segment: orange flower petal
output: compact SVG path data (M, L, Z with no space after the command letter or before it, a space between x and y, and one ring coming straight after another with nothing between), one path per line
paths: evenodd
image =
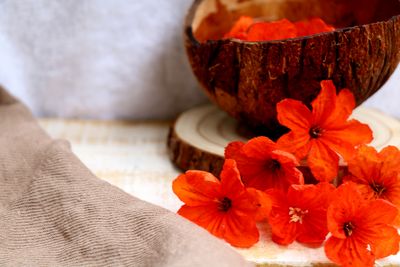
M296 132L296 134L304 133L308 135L309 129L311 125L312 118L312 114L310 110L301 102L296 100L290 99L285 99L278 103L276 108L278 114L277 116L279 123Z
M345 175L347 176L343 177L343 182L351 182L356 183L358 190L364 198L368 199L370 200L375 199L375 193L369 183L366 179L360 179L352 175Z
M179 176L173 183L173 190L181 200L185 203L177 213L204 228L217 237L223 238L234 246L243 247L249 247L258 241L259 235L256 225L256 216L258 211L268 209L268 203L266 199L262 199L262 193L259 194L259 199L257 199L247 191L241 181L239 172L236 166L236 162L231 159L226 160L221 173L221 182L209 173L198 171L189 171L184 174Z
M327 209L331 199L331 197L335 189L334 186L328 183L321 183L317 185L293 186L289 190L288 198L291 203L297 203L298 207L307 210L308 212L303 218L303 223L299 226L301 229L296 240L299 242L314 246L318 246L322 244L325 239L328 232L327 225Z
M382 176L381 184L382 183L386 190L382 194L380 197L390 202L399 208L400 208L400 172L398 173L390 173L393 175L388 175Z
M342 123L346 122L352 113L355 107L355 101L353 93L350 90L346 89L342 89L337 96L336 99L335 107L333 111L327 119L327 120L323 122L323 127L329 128L335 126L338 122L342 122Z
M376 258L377 259L384 258L391 255L396 255L399 251L400 235L399 237L398 231L396 228L388 226L384 226L379 228L380 229L379 234L379 238L375 238L373 245L371 246L371 250L373 251Z
M314 177L320 181L324 181L329 182L333 180L333 179L337 177L338 169L338 165L339 159L338 155L323 143L317 140L312 140L311 149L307 161L311 171Z
M372 141L373 137L372 131L368 125L360 123L360 122L355 120L351 120L343 128L337 129L332 129L326 130L320 139L332 149L341 154L346 160L350 160L354 156L355 152L355 147L361 145L370 143Z
M333 236L326 242L325 249L328 258L339 264L346 266L372 266L374 259L384 257L395 254L399 251L399 244L400 238L395 228L391 226L398 213L397 208L393 205L386 201L381 199L370 201L364 198L358 190L356 184L350 182L342 185L338 188L333 201L328 210L327 216L328 222L328 227ZM345 224L351 222L353 226L349 235L345 228Z
M240 141L235 141L237 142L232 142L228 144L228 145L225 149L225 154L224 152L225 159L235 159L240 151L244 145L244 143Z
M308 27L309 23L308 19L307 21L299 21L294 23L297 30L297 35L300 36L305 36L309 35Z
M289 188L288 193L288 197L289 205L296 206L300 208L318 210L322 209L326 211L331 200L334 190L335 192L335 187L327 182L322 182L316 185L293 185ZM326 220L325 216L322 217Z
M400 167L399 169L400 163L400 151L397 147L393 146L386 146L379 154L380 159L383 161L382 172L386 174L395 173L399 173L400 171Z
M247 187L255 188L260 190L264 190L272 188L276 188L281 190L286 191L288 187L292 184L304 184L304 179L302 173L295 167L290 167L282 166L280 170L273 172L266 170L261 171L258 173L254 174L250 177L243 176L243 181Z
M299 169L295 168L282 167L285 169L282 171L282 175L284 175L281 180L286 182L283 185L285 189L283 190L286 190L288 186L293 185L303 185L304 183L304 179L303 174ZM276 187L274 188L278 188L280 187ZM282 186L281 189L282 191Z
M238 216L233 212L226 213L218 212L216 208L211 206L190 207L184 204L178 212L178 214L186 218L204 228L216 237L222 238L232 245L238 247L243 247L247 248L258 242L259 237L259 233L254 220L247 216Z
M272 204L271 200L268 195L264 192L256 189L254 188L248 188L247 191L252 198L254 202L254 204L257 208L256 219L256 221L260 221L265 220L268 216L271 210Z
M358 184L360 190L364 196L370 199L373 199L378 197L389 201L398 207L400 207L400 174L398 158L398 149L394 147L390 147L386 148L379 153L372 147L362 146L357 151L356 155L349 163L349 171L351 175L344 177L344 181L352 181ZM378 186L385 188L379 193L377 193L375 187ZM398 220L396 220L396 225L400 224L400 216L398 216Z
M278 147L277 146L273 141L266 137L261 136L263 137L257 137L250 140L245 144L242 148L243 153L247 156L257 160L264 160L269 157L269 155L271 151L276 149Z
M286 246L294 242L296 238L297 226L296 224L286 224L284 228L284 234L281 236L277 235L276 233L272 232L272 241L280 245Z
M400 237L396 229L392 226L398 214L398 210L395 206L384 200L379 199L371 202L360 212L364 215L361 223L362 227L361 233L365 240L368 240L371 245L371 248L376 258L383 258L388 256L397 254L399 247Z
M326 254L329 259L338 264L345 267L374 267L374 256L367 249L367 244L364 244L364 246L361 246L351 238L347 239L342 239L332 236L326 241L324 249Z
M365 240L368 240L371 245L371 249L377 259L386 257L390 255L396 255L399 251L399 247L400 237L396 228L389 225L392 225L398 214L398 209L386 201L378 199L374 201L366 207L364 212L365 216L362 222L362 235Z
M301 225L302 229L296 239L298 242L308 244L314 246L320 246L324 242L328 232L326 225L326 210L320 209L315 211L310 212L303 220L303 222Z
M373 178L379 177L380 173L380 167L381 165L378 153L373 147L366 146L362 146L358 148L358 149L353 159L348 161L348 167L349 171L355 179L356 178L355 182L360 183L365 183L369 184Z
M272 151L271 158L277 161L280 163L280 170L276 172L277 176L275 179L271 180L269 184L268 188L278 188L282 190L286 190L290 185L295 184L300 184L300 185L304 184L304 178L302 172L295 167L299 165L296 159L292 154L279 150Z
M334 27L327 24L320 18L312 18L310 19L309 20L309 26L308 33L309 35L326 32L334 31L335 29Z
M361 212L364 214L363 226L367 229L371 229L371 230L379 228L383 224L387 224L392 225L394 220L398 214L398 209L393 205L387 201L381 199L377 199L370 202L368 206L366 206L364 211ZM381 233L376 232L377 236Z
M298 165L298 162L295 156L292 154L285 151L279 150L273 150L271 153L271 158L277 160L283 165L289 165L290 167L294 167Z
M270 173L263 171L256 174L249 176L245 176L243 177L243 181L245 184L247 188L254 188L259 190L263 190L267 189L269 185L268 181L270 181L275 178L275 176L270 174Z
M312 18L304 21L296 22L295 24L298 34L298 36L305 36L312 35L325 32L329 32L335 30L334 27L327 25L322 19L318 18Z
M172 185L173 191L179 198L183 202L191 206L195 206L207 204L219 194L220 182L216 177L209 173L201 171L187 171L186 173L179 176L174 180Z
M271 227L273 241L279 244L283 245L287 245L293 242L296 238L296 224L290 224L289 212L289 208L286 195L282 190L271 189L266 191L271 200L272 204L272 208L270 213L268 217L268 221Z
M244 191L244 186L240 178L240 174L235 161L231 159L226 159L220 176L221 180L221 187L222 185L221 192L222 194L231 197L235 197L239 194L242 194Z
M225 228L225 233L223 237L227 242L236 247L244 248L248 248L256 244L259 240L259 232L256 225L254 220L252 220L247 217L243 217L235 216L237 217L232 217L224 222L221 226Z
M260 190L264 190L270 188L278 188L285 190L293 183L300 184L304 183L303 175L296 167L298 164L296 158L291 154L285 151L277 150L277 145L272 141L266 137L258 137L250 140L242 146L240 145L242 144L234 143L225 150L236 160L238 168L241 174L243 183L248 187L253 187ZM241 146L241 149L236 148Z
M295 154L298 159L303 159L306 157L309 152L311 148L310 137L308 133L305 133L297 134L293 131L290 132L282 136L277 142L279 148L285 151L287 151Z
M248 29L254 22L253 18L246 16L241 16L235 23L231 29L229 33L225 34L224 38L229 38L246 39Z
M360 193L356 184L351 182L348 182L341 185L336 191L329 207L327 211L327 222L328 229L334 237L345 239L346 236L343 230L343 224L347 222L352 219L354 214L359 212L358 211L362 205L366 205L365 200Z
M224 234L217 226L220 222L224 216L224 214L219 212L216 206L218 204L214 203L206 206L200 206L192 207L187 205L183 205L178 211L177 213L183 217L193 222L209 231L212 234L218 237L222 238Z
M297 36L297 32L296 28L293 23L292 23L286 19L281 20L272 22L263 22L255 23L251 25L247 32L247 41L258 41L279 40L284 39L293 38Z
M321 90L319 94L313 102L312 100L312 111L314 122L314 124L321 126L323 125L324 121L326 121L332 113L335 108L336 100L336 88L331 80L325 80L321 82Z
M320 186L310 185L292 185L289 189L286 195L280 190L268 190L267 193L270 197L272 201L272 207L270 215L268 219L271 226L274 242L284 245L289 244L295 240L314 246L322 244L328 232L326 215L327 209L334 187L331 185L324 184Z

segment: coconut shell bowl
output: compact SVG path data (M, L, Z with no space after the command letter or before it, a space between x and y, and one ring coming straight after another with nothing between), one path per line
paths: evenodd
M319 92L321 80L332 79L337 88L349 88L354 94L358 105L375 93L388 79L394 71L400 60L400 0L395 0L196 0L190 10L185 23L185 43L188 57L194 73L208 97L222 109L232 116L260 133L277 138L283 131L276 119L276 104L283 99L288 98L298 99L309 105ZM243 15L270 21L286 18L292 21L298 21L312 17L319 17L329 24L335 26L335 31L285 40L252 42L235 39L223 39L224 34L228 32L236 20Z

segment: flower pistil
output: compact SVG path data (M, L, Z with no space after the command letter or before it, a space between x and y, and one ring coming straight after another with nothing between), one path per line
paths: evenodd
M384 186L381 184L376 183L373 181L370 185L370 186L374 192L375 195L378 199L386 190L385 186Z
M295 223L299 222L301 225L303 221L303 217L308 213L308 210L304 210L304 212L302 209L298 208L289 207L289 211L290 221L288 222L293 223L291 222Z
M227 197L225 197L221 200L219 200L219 210L222 212L228 212L232 206L232 200Z
M352 234L355 227L354 226L352 222L346 222L343 226L343 230L345 234L346 237L350 237Z
M322 136L323 132L323 129L321 127L317 126L310 128L309 134L312 139L316 139Z
M274 159L269 160L271 161L267 161L265 165L266 169L266 170L270 170L271 172L275 172L280 170L281 168L281 164L278 160Z

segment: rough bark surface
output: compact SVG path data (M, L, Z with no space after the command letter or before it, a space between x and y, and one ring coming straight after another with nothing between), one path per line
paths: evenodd
M180 138L175 131L174 127L171 127L169 132L167 144L169 152L170 157L172 161L177 167L183 171L192 170L200 170L207 171L212 173L218 177L221 171L224 160L223 157L207 152L189 144Z
M395 16L383 21L375 22L353 27L339 29L333 32L300 38L279 41L261 42L245 42L238 40L212 40L200 42L196 39L197 34L192 28L192 22L197 6L203 1L196 1L188 15L185 30L185 41L188 57L195 75L210 99L222 109L235 118L248 125L259 132L274 138L280 135L284 130L277 121L275 105L285 98L293 98L309 104L319 93L321 80L328 79L333 80L338 89L343 88L349 88L354 94L358 105L375 93L388 79L394 71L400 60L400 15ZM398 11L400 13L400 1Z

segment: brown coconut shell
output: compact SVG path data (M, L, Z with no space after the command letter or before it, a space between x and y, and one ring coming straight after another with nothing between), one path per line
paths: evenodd
M276 120L276 104L284 98L294 98L309 104L319 93L321 80L332 79L338 88L348 88L353 91L358 105L375 93L389 78L400 61L400 0L332 0L328 1L312 0L196 0L190 10L185 23L185 43L188 57L195 75L211 100L232 116L271 137L278 137L284 130ZM295 21L317 16L322 18L328 23L336 27L337 31L298 38L275 41L255 42L248 42L235 39L223 39L223 35L230 29L235 21L242 15L246 15L267 20L274 20L285 18Z

